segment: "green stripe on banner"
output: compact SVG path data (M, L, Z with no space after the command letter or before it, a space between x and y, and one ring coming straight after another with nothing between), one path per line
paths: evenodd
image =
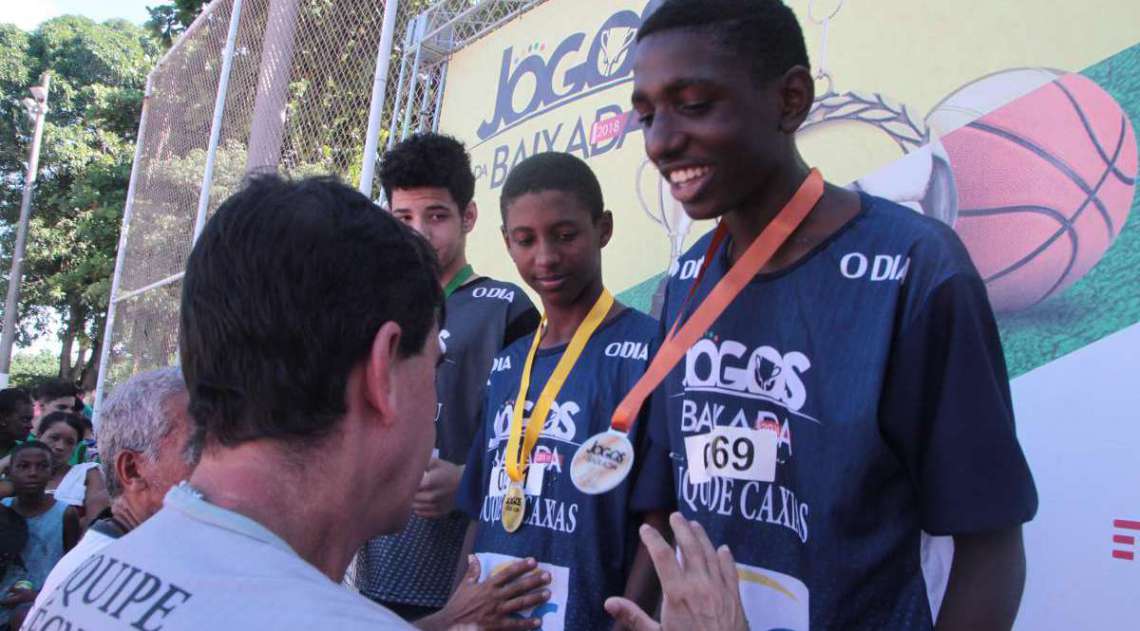
M1011 378L1021 375L1140 321L1140 195L1135 195L1127 223L1101 261L1082 278L1062 293L1025 310L998 316L998 322ZM1140 43L1083 70L1081 74L1094 81L1115 98L1131 119L1134 129L1140 134Z

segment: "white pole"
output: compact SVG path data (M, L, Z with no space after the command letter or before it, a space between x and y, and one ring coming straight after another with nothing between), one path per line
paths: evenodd
M415 53L407 93L407 98L400 138L402 140L407 137L411 121L411 113L414 106L415 91L417 83L423 42L422 35L426 27L426 14L420 14L414 21Z
M234 53L243 0L234 0L232 7L226 43L223 52L223 60L214 107L209 141L193 234L192 243L196 241L204 226L209 202L209 192L213 177L216 155L219 142Z
M381 37L378 47L371 98L368 126L359 185L359 191L371 198L378 148L378 138L386 95L386 86L393 43L395 25L399 0L386 0L383 16Z
M21 207L13 251L3 319L3 330L0 334L0 388L7 388L9 379L12 350L15 342L20 288L32 198L37 177L40 148L47 109L47 99L51 76L45 72L41 77L40 85L33 89L35 116L33 136L24 183ZM42 95L35 93L37 89L42 91Z
M113 329L115 320L117 299L119 292L136 189L145 137L147 117L152 91L154 69L147 77L136 141L136 146L129 178L127 195L121 227L107 315L101 345L92 423L96 434L98 430L106 376L110 368L109 364Z

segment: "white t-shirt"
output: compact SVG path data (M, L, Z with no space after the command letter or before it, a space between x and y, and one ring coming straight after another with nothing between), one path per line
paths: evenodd
M23 631L65 628L95 630L161 629L168 631L211 629L261 629L310 631L316 629L385 631L412 629L395 614L336 583L298 556L284 541L250 518L205 502L185 483L169 490L162 510L136 529L87 559L51 593L44 592L24 621Z
M41 605L62 581L69 577L84 561L100 551L116 539L92 529L88 529L79 542L57 562L45 580L36 601L35 606Z
M73 506L84 506L86 491L86 483L88 471L99 467L98 463L86 462L73 465L61 480L57 488L47 492L54 495L55 499Z

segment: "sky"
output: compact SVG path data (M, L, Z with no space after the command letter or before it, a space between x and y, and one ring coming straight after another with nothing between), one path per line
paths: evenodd
M65 14L79 14L100 22L112 18L123 18L141 25L149 16L146 9L147 5L154 6L162 4L164 0L0 0L0 22L14 23L24 30L33 30L41 21Z

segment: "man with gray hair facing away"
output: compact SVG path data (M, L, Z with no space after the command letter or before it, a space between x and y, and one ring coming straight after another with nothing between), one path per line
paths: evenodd
M48 598L56 587L87 559L155 514L162 506L164 496L172 486L189 477L197 458L186 449L190 431L187 408L188 397L180 368L169 367L137 374L115 389L103 406L97 438L103 473L112 502L92 523L78 544L59 561L48 576L40 593L41 598Z

